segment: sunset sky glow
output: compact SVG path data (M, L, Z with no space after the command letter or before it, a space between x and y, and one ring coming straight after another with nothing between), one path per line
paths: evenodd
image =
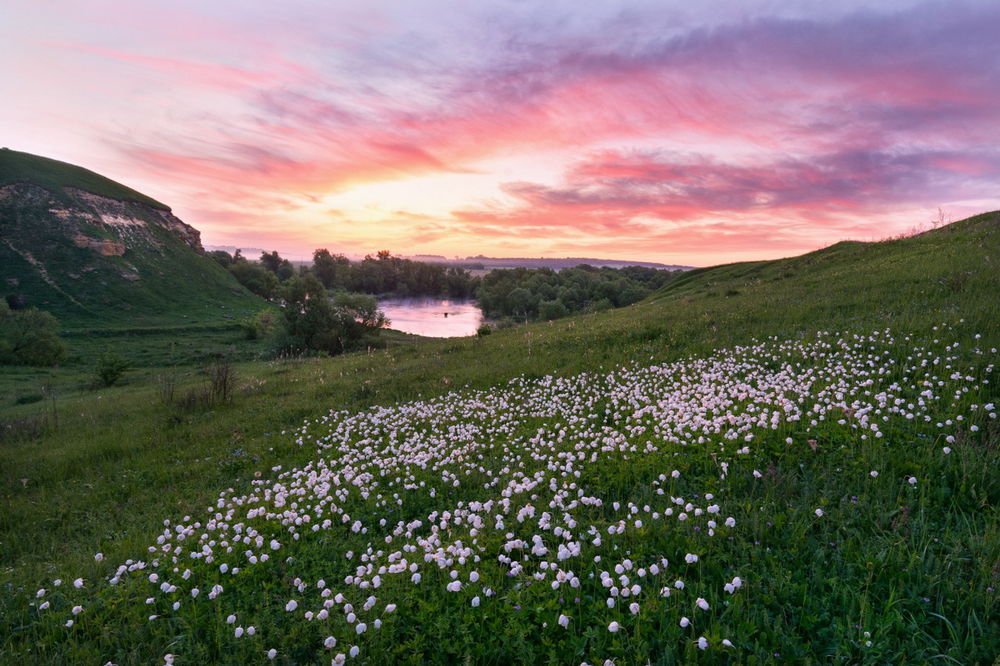
M166 202L210 244L265 248L304 258L317 246L354 255L385 249L401 254L601 257L702 265L793 255L844 239L875 240L927 225L940 209L955 219L1000 205L1000 2L837 1L599 2L404 2L12 0L2 10L5 33L0 69L2 144L84 166Z

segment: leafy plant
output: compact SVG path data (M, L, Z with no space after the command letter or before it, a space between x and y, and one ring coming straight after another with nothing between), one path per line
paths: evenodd
M130 364L127 360L113 352L107 352L100 357L95 368L95 375L96 383L101 386L108 387L115 385L122 377L126 371L130 368Z

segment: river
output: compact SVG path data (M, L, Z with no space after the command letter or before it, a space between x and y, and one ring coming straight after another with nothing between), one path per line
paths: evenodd
M473 299L424 298L388 298L379 300L379 307L391 321L389 328L413 334L430 337L461 337L475 335L483 320L482 314Z

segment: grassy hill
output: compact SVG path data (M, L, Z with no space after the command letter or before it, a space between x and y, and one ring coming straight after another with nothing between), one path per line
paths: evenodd
M211 404L182 398L208 381L196 371L149 372L127 386L90 393L63 386L51 400L4 407L0 576L10 592L0 600L0 619L13 629L0 638L0 651L16 661L148 663L171 651L197 663L262 661L272 645L286 662L310 663L333 658L321 644L327 634L339 635L338 653L357 642L368 662L446 659L485 662L535 661L702 662L989 663L1000 649L1000 605L995 594L1000 556L1000 431L980 407L1000 401L995 348L1000 346L1000 214L993 212L909 238L877 243L842 243L800 257L699 269L679 278L650 299L629 308L496 332L483 339L433 340L401 338L386 349L340 357L240 364L233 400ZM349 511L370 527L368 536L348 530L286 546L270 567L246 565L246 579L188 562L205 592L215 580L227 589L214 605L178 597L181 610L143 604L156 589L142 577L111 589L103 583L126 558L144 558L164 519L204 518L224 488L237 498L284 471L314 460L336 467L345 453L321 450L333 424L375 406L369 422L401 418L388 407L468 388L488 400L547 376L589 373L586 386L620 364L672 363L773 337L775 345L813 345L812 357L779 350L757 354L760 373L827 372L824 330L865 335L828 348L871 367L873 385L854 394L861 401L885 391L902 394L902 407L925 400L929 422L886 411L886 439L860 438L853 411L838 407L818 426L784 421L773 431L759 431L747 459L713 441L650 453L609 453L578 482L582 489L638 505L663 503L648 484L661 473L682 472L667 488L699 506L708 491L736 518L737 531L710 543L695 532L631 527L621 546L635 560L669 552L673 575L687 580L689 589L665 599L647 589L635 622L623 602L616 611L602 607L606 593L583 575L600 567L572 559L585 591L553 595L547 584L513 586L518 579L493 575L502 540L485 529L479 543L490 550L478 567L501 596L482 598L482 612L469 605L479 587L452 594L429 572L426 589L390 584L378 592L380 610L391 599L405 615L362 637L344 635L342 622L303 622L301 613L284 611L287 599L318 596L317 578L347 594L343 579L359 561L344 561L342 551L389 550L375 521L384 510L357 498ZM502 411L511 426L493 433L481 460L494 473L531 438L566 430L569 444L591 445L588 427L607 428L641 447L646 435L620 429L633 409L613 382L603 386L581 421ZM422 471L417 478L453 501L483 500L482 482L444 488L441 476ZM440 500L399 487L409 519L441 506ZM604 533L621 517L607 504L581 518ZM919 360L925 358L947 393L926 400ZM236 638L224 618L231 612L258 629L258 638ZM84 591L52 589L52 578L86 578ZM949 455L935 422L947 422L958 435ZM720 584L737 574L745 579L746 591L728 596ZM44 586L56 612L40 613L33 595ZM407 425L397 426L443 436L442 424ZM76 602L86 607L69 631L63 626ZM466 528L451 524L452 538L475 543ZM555 625L560 612L572 617L571 634ZM448 432L486 426L470 417ZM700 552L703 564L685 565L684 552ZM730 478L720 480L718 461L731 461ZM314 592L296 592L294 576L301 576ZM689 632L677 627L681 615L695 622ZM497 410L512 410L524 400L508 399ZM707 598L711 611L697 609L694 596ZM161 573L183 588L185 584L163 566ZM696 645L701 635L713 646L704 653ZM969 392L951 386L973 377ZM624 626L618 634L606 629L612 619ZM327 423L320 418L331 409L341 413ZM257 528L288 533L268 521ZM526 378L513 388L502 388L513 377ZM529 476L538 461L524 457ZM719 647L732 637L736 652ZM837 400L831 390L815 400ZM901 372L915 358L918 370Z
M169 211L169 207L158 201L123 185L82 167L32 154L4 148L0 152L0 186L20 183L37 185L44 188L58 197L62 197L65 188L76 188L112 199L137 202L158 209ZM72 202L68 197L62 201Z
M264 305L216 263L203 255L198 232L172 215L165 205L122 185L80 167L16 151L0 149L0 289L29 305L54 313L66 329L104 329L222 323L258 310Z

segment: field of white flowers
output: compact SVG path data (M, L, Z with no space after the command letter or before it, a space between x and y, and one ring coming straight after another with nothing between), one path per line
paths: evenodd
M104 562L106 577L86 580L67 573L28 595L30 622L39 635L72 642L77 632L105 636L111 663L383 663L432 661L590 663L797 661L805 657L877 662L907 654L899 636L924 632L924 644L954 658L971 639L949 638L953 607L975 608L982 640L996 640L997 603L990 576L996 555L995 470L977 469L997 435L996 352L943 326L918 340L886 329L862 335L826 333L799 340L771 340L665 365L619 367L603 374L519 379L490 391L459 391L432 400L379 407L362 413L331 412L283 435L316 452L307 466L261 470L246 490L225 489L202 515L170 517L145 551L122 563ZM933 511L982 521L975 530L994 531L983 552L962 552ZM919 662L933 655L910 653Z

